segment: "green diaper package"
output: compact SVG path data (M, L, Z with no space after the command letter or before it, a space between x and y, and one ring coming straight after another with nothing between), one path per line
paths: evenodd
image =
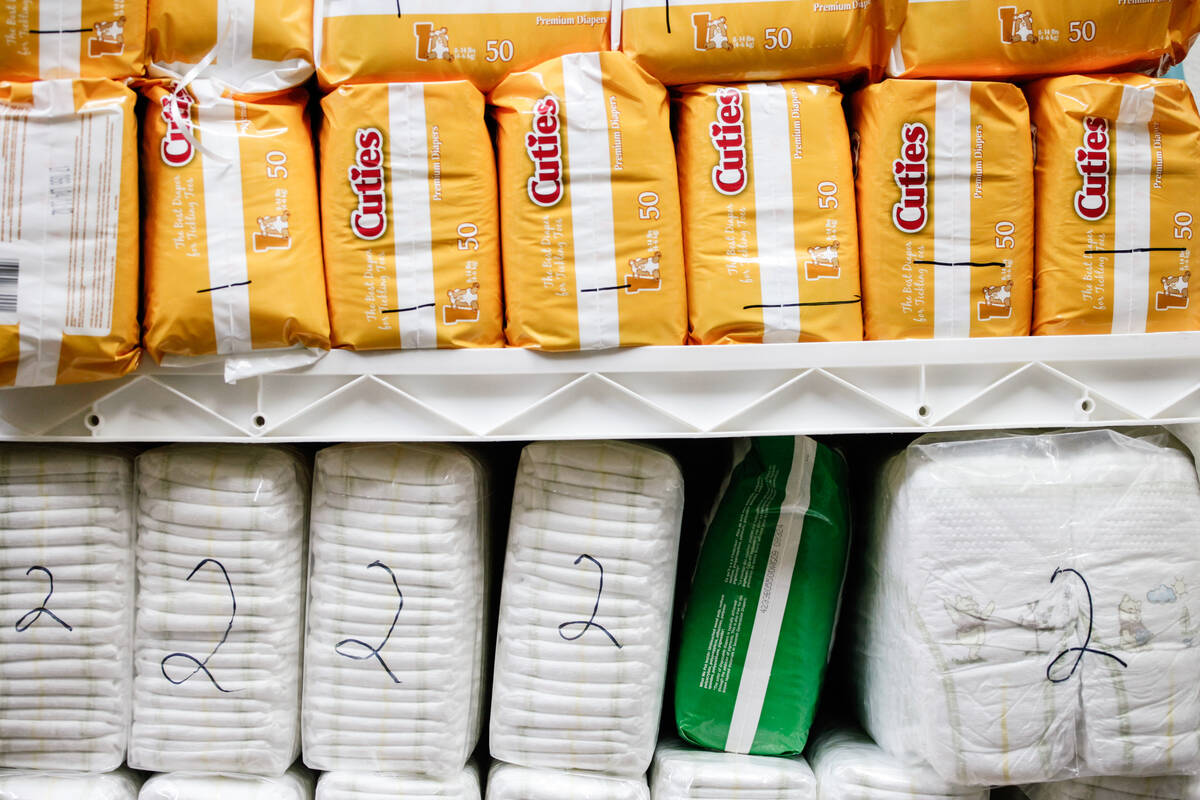
M837 452L806 437L769 437L738 444L734 466L704 538L684 619L676 677L675 708L679 734L688 742L715 750L762 755L799 754L806 742L827 664L847 561L850 528L846 462Z

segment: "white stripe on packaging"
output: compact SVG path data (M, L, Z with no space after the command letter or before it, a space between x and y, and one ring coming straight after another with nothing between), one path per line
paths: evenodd
M389 132L390 200L390 224L393 236L397 308L406 309L392 315L399 330L402 349L428 349L437 347L435 295L433 268L431 211L429 204L429 151L423 85L417 82L389 85Z
M966 338L970 336L971 304L971 240L972 164L971 83L966 81L937 81L936 93L932 195L933 252L934 298L934 338Z
M79 77L83 37L79 30L81 26L82 3L65 0L41 0L38 5L37 29L43 33L36 34L38 49L38 72L42 79Z
M748 90L752 163L760 286L765 343L798 342L801 329L799 302L799 282L796 253L794 210L791 165L791 135L786 91L780 83L750 83Z
M1121 105L1115 125L1115 171L1111 201L1114 218L1114 249L1118 251L1150 247L1151 186L1152 182L1152 152L1149 125L1154 112L1155 88L1126 85L1123 89ZM1149 306L1150 252L1119 252L1113 255L1113 312L1112 333L1145 333Z
M217 28L222 35L218 35L216 63L228 67L250 58L253 51L254 25L254 0L217 0Z
M616 263L612 178L607 108L605 102L599 53L564 55L561 60L563 77L568 161L563 168L567 172L571 209L580 350L616 348L620 345L619 280Z
M368 15L398 16L398 8L402 19L406 14L421 15L449 15L515 13L567 14L572 13L609 13L611 0L452 0L398 0L350 0L318 0L316 7L318 25L320 17L338 17Z
M243 204L242 173L238 127L235 121L235 102L214 93L207 97L198 97L192 112L195 123L194 130L205 150L197 153L202 169L210 288L209 292L218 354L225 355L251 351L253 347L250 326L249 281L246 250L251 244L246 230Z
M816 442L808 437L795 437L794 451L776 530L772 539L768 565L775 564L774 574L765 575L753 622L753 626L725 746L727 752L745 754L750 752L756 734L771 674L811 495L811 482L817 447Z

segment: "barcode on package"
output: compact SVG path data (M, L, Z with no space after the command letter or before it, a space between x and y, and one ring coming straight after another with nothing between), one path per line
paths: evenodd
M18 309L18 291L20 267L20 261L14 258L0 258L0 320L15 317Z

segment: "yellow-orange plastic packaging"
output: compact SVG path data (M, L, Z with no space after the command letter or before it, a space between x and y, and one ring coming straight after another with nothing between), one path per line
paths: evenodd
M323 99L324 121L320 132L323 232L333 345L350 349L502 346L504 342L498 211L494 155L486 123L483 95L468 82L453 82L342 86Z
M138 213L135 95L123 85L101 78L18 83L0 82L0 386L27 386L82 382L118 377L136 368L140 357L138 322Z
M791 78L844 78L866 73L878 78L902 21L907 0L873 0L869 2L794 2L790 0L727 0L723 2L664 2L660 0L625 0L621 26L621 48L641 66L667 85L705 81L717 82L773 80Z
M910 3L904 24L889 57L888 75L899 77L982 79L1031 77L1072 72L1114 71L1119 69L1154 70L1181 59L1200 28L1196 0L1026 0L1017 3L1006 0L938 0Z
M1200 213L1200 119L1190 91L1182 81L1126 76L1071 76L1041 81L1028 88L1037 134L1037 258L1035 334L1136 333L1200 329L1200 303L1190 303L1190 253Z
M0 80L25 81L71 78L104 78L119 79L143 75L145 64L145 41L147 0L19 0L8 0L0 6Z
M317 71L322 84L469 80L485 93L495 87L507 74L533 67L561 54L609 49L611 0L402 0L393 3L382 0L316 0L314 7L314 40Z
M233 3L217 0L149 0L147 40L147 58L150 74L166 77L181 77L212 54L211 60L204 66L202 77L219 80L240 92L273 92L301 84L313 73L312 41L313 31L312 4L293 0L239 0Z
M784 83L700 84L681 87L675 94L676 139L685 235L685 260L689 299L690 339L697 344L857 340L863 337L855 199L849 140L840 92L832 85L789 81Z
M227 355L296 346L329 348L329 327L322 262L315 162L303 89L252 100L229 94L201 79L177 93L170 82L152 82L145 87L146 105L142 128L142 171L146 198L144 227L145 291L144 345L158 362L165 356Z
M550 350L600 349L637 345L681 345L686 337L686 301L677 174L666 89L619 52L567 55L508 78L489 97L497 121L504 286L508 344Z
M852 136L858 147L857 187L865 329L867 339L952 338L1028 335L1031 326L1033 283L1033 151L1027 102L1018 88L1007 83L891 80L864 89L853 96Z

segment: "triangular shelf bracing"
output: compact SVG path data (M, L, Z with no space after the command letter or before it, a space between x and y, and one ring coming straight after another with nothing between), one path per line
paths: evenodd
M270 436L303 438L327 441L342 441L383 440L414 441L470 438L471 432L393 387L372 376L361 376L291 417L274 424L267 432Z

